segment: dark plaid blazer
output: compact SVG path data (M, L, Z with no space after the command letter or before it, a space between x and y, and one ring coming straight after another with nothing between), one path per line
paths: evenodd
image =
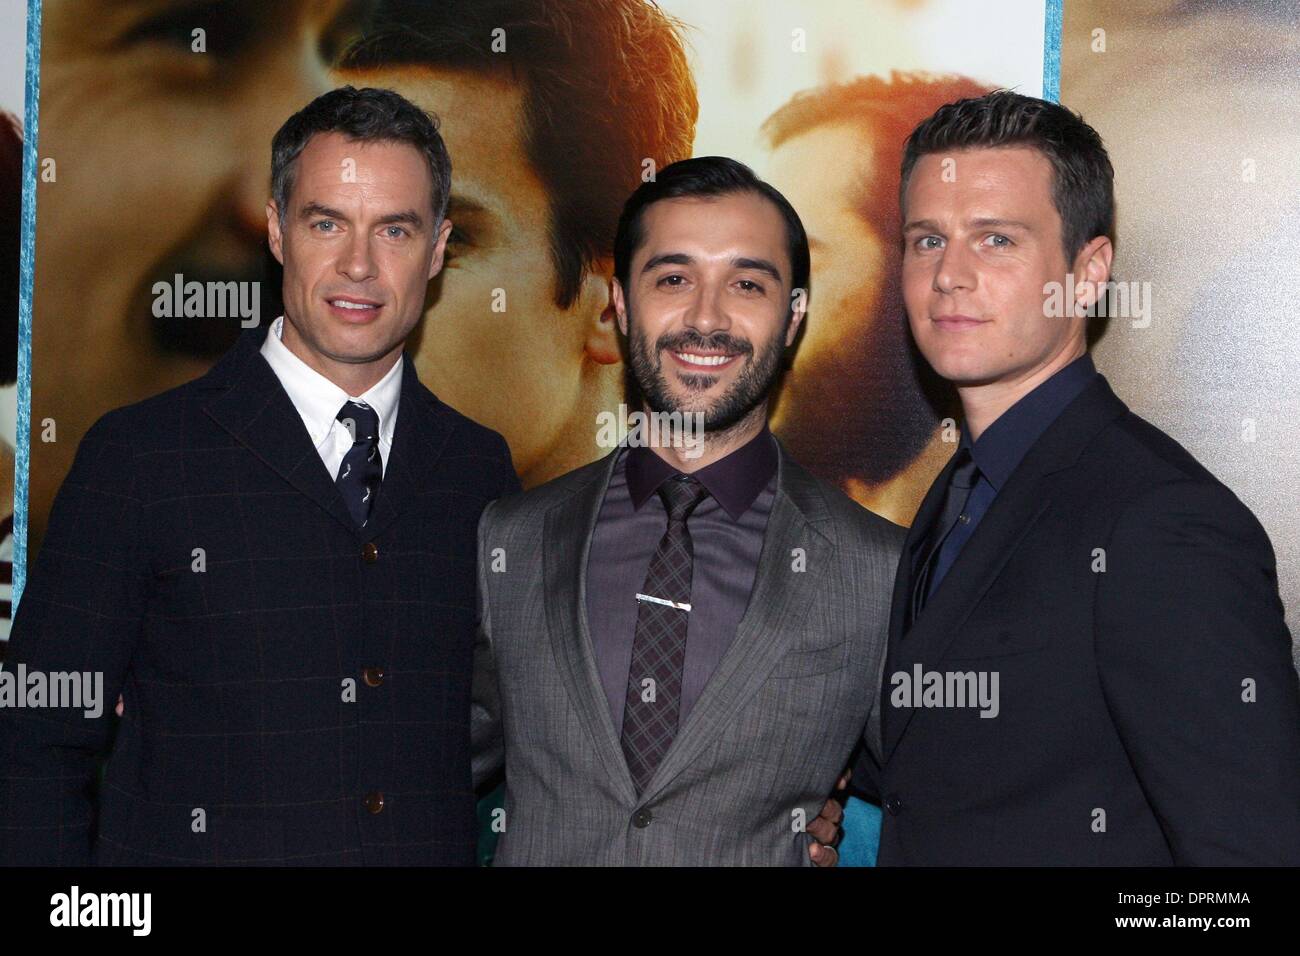
M17 611L6 668L48 672L103 672L104 714L88 719L82 709L0 708L0 864L473 864L476 828L469 750L470 680L475 627L476 525L486 502L518 487L504 440L452 410L421 385L407 354L390 462L366 530L358 530L287 394L259 352L267 329L248 330L208 374L188 384L101 418L86 435L52 510L49 529ZM126 710L114 739L112 710L120 691ZM91 796L98 763L111 748L101 788Z

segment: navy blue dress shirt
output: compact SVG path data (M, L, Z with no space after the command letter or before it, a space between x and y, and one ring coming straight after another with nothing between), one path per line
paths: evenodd
M1098 375L1090 356L1085 353L1023 397L985 429L978 439L972 443L968 431L963 431L959 448L968 447L979 472L963 511L964 521L957 521L940 550L929 585L929 592L933 594L1004 485L1029 450L1065 409Z

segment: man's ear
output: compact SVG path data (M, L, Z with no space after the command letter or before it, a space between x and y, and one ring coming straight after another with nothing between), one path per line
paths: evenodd
M785 343L787 348L793 344L801 326L806 317L808 304L807 290L796 288L791 292L791 309Z
M628 333L627 310L624 290L619 280L615 277L610 280L610 300L620 332L626 337Z
M430 268L427 278L431 281L441 270L445 261L445 250L453 225L451 221L444 217L435 236L435 245L433 255L431 259Z
M276 259L283 267L284 261L282 246L283 239L280 227L278 207L274 199L270 199L267 204L266 210L268 227L268 246Z
M611 292L612 274L612 260L602 260L594 264L585 279L579 293L580 314L584 323L584 352L596 364L607 365L618 363L622 357L619 349L618 334L615 325L617 320Z
M1113 254L1113 245L1108 237L1100 236L1089 241L1076 257L1073 268L1075 289L1069 290L1075 297L1075 314L1082 315L1102 297L1103 287L1109 280Z

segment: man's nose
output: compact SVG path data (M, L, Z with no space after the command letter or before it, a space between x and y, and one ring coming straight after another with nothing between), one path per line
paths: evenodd
M685 317L685 325L706 336L715 331L727 331L731 325L725 298L725 289L719 284L706 283L701 285L700 289Z
M961 243L951 243L944 248L936 270L934 284L935 291L948 294L958 291L968 291L974 289L977 283L977 272L974 261L974 255Z
M369 234L359 229L353 231L347 238L342 250L338 264L338 271L353 281L359 283L375 277L377 273L375 256Z

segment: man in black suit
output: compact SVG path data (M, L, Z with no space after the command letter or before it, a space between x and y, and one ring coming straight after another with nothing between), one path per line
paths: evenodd
M1114 213L1111 164L1096 132L1059 105L1006 92L947 104L919 126L908 140L902 168L904 297L913 336L927 361L958 390L965 418L958 450L930 489L907 538L897 577L882 695L884 766L861 761L854 782L875 789L885 810L879 864L1040 865L1300 864L1300 696L1269 538L1249 510L1175 441L1130 412L1094 368L1086 350L1086 315L1109 281Z
M403 344L422 315L428 281L443 267L451 165L433 119L391 91L344 88L321 96L283 124L272 147L272 199L267 206L270 247L284 266L285 317L250 331L203 378L102 417L85 437L52 511L49 531L19 606L6 670L53 684L56 675L90 675L103 683L95 708L53 699L0 708L0 864L472 864L476 830L469 750L470 676L475 624L475 528L485 502L518 487L504 440L446 406L421 385ZM126 706L97 799L88 795L99 760L110 748L110 711L120 692Z

